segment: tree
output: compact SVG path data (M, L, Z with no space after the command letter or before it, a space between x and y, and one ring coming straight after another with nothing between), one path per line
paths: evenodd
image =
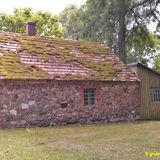
M126 55L126 46L125 48L126 44L125 42L126 34L126 26L125 21L126 23L126 17L127 7L126 0L121 0L117 2L118 6L117 4L118 8L117 6L118 10L118 19L119 23L118 38L118 52L121 59L122 59L125 63L127 58Z
M155 38L154 36L154 41L156 45L156 49L157 53L156 51L156 56L153 57L153 64L152 62L153 66L153 70L154 69L159 72L160 72L160 36L156 36Z
M156 57L155 58L153 64L153 69L154 69L160 73L160 54Z
M148 25L153 21L157 26L157 32L158 30L159 18L159 14L158 7L160 0L103 0L99 1L95 0L87 0L86 4L80 8L82 14L78 14L82 17L79 18L83 24L83 29L80 29L81 32L77 32L80 37L84 39L97 41L100 42L106 41L109 46L113 49L115 53L119 54L120 57L124 62L136 60L139 61L144 61L146 55L152 55L155 51L155 45L150 32L148 29ZM77 24L80 28L77 21L74 29L76 30ZM69 26L65 29L67 30Z
M1 31L6 31L10 32L23 33L25 32L25 23L28 22L35 22L37 26L37 33L40 35L53 36L58 37L62 37L63 35L63 28L60 22L59 21L59 17L51 14L52 13L47 12L37 11L38 12L33 12L31 8L21 8L17 9L17 8L13 11L15 12L11 15L6 14L8 13L1 13L0 16L0 27Z
M73 39L77 39L83 37L83 35L82 37L84 27L84 23L82 19L82 10L78 8L78 7L74 5L69 5L71 6L66 7L60 15L61 19L62 20L60 20L63 25L65 31L64 34L65 32L65 37Z

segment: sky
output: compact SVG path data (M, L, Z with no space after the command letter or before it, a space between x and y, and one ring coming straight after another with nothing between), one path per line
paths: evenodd
M39 10L53 12L51 13L57 14L61 12L67 5L72 4L77 4L75 5L79 6L85 3L86 0L0 0L0 12L5 12L11 14L13 12L14 8L25 7L31 7L34 11Z

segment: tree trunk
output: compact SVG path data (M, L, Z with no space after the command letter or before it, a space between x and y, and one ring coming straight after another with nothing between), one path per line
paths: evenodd
M126 11L126 3L125 1L127 0L119 0L118 7L119 20L119 24L118 39L118 53L121 60L122 60L125 64L127 59L125 45L126 29L125 21Z

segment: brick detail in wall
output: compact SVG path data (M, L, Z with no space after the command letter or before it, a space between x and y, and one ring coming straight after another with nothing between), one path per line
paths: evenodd
M139 119L140 111L140 99L139 82L109 82L69 81L10 81L5 80L0 83L0 127L4 128L9 127L24 127L29 125L36 126L42 126L61 125L79 123L93 123L98 122L102 123L120 121L127 121ZM84 97L83 93L85 88L96 88L96 104L92 106L84 106Z

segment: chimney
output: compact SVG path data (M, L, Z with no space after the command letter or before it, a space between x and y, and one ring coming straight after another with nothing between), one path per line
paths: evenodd
M36 34L36 24L32 22L27 22L26 27L26 34L31 36L35 36Z

